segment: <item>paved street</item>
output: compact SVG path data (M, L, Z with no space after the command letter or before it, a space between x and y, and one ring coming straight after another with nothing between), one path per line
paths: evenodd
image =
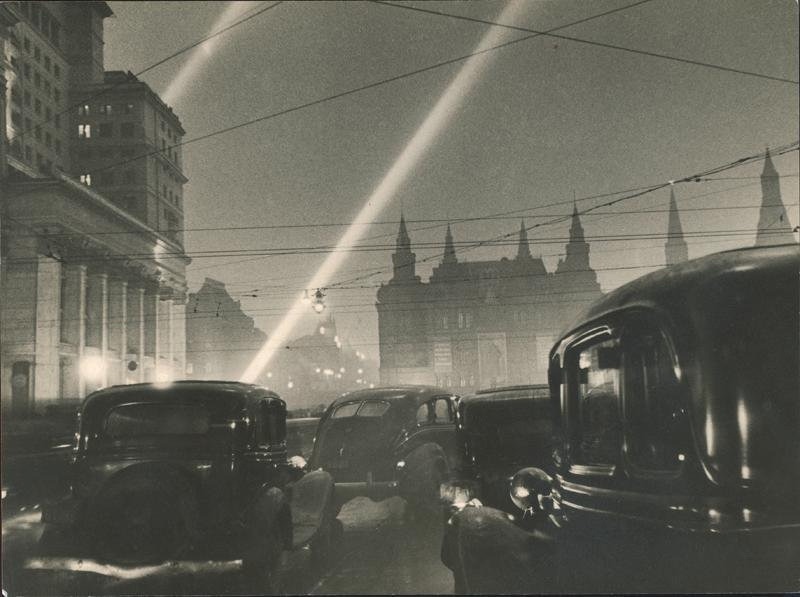
M340 516L345 528L343 543L336 560L322 571L310 565L309 552L305 550L285 554L281 575L281 593L338 594L391 594L444 593L452 591L452 576L439 560L441 524L429 520L425 524L405 523L404 518L405 503L398 497L377 503L364 498L357 498L343 506ZM11 595L128 594L209 594L222 595L249 592L241 577L239 561L182 561L147 567L117 567L93 560L62 557L38 557L35 545L42 531L39 509L26 509L6 516L3 525L3 588Z

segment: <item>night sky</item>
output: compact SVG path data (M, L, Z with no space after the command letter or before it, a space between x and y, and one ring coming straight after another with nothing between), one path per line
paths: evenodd
M402 203L413 243L443 243L446 221L515 211L513 217L452 223L456 242L478 241L519 229L519 214L529 226L571 212L573 196L582 210L604 200L585 197L662 183L798 140L798 85L542 36L495 51L483 74L381 216L364 234L378 250L351 254L333 281L347 280L381 268L384 272L326 293L343 339L377 358L376 285L391 278L391 251ZM184 147L187 253L335 245L345 226L355 215L463 64L459 62ZM366 2L283 3L141 77L170 102L186 129L186 140L247 120L472 52L490 26ZM560 34L790 79L798 79L798 4L793 0L654 0L623 11L562 30ZM109 2L116 15L105 22L106 68L135 72L268 2ZM760 196L760 163L719 174L723 180L674 186L691 257L754 243ZM663 238L615 241L594 238L628 234L663 235L666 230L669 191L665 189L584 216L582 220L602 287L606 291L664 264ZM187 272L190 290L196 290L207 275L222 281L268 334L298 291L304 287L326 254L307 255L195 257ZM544 30L634 2L615 0L528 1L514 25ZM532 250L552 270L565 245L568 221L530 230ZM774 159L792 226L798 223L798 158L796 151ZM495 21L505 2L438 2L410 4ZM515 246L481 248L459 253L460 260L514 257ZM299 225L293 228L201 231L197 228ZM415 249L418 261L442 252L435 247ZM294 335L306 332L315 320L311 310ZM438 258L417 266L424 280ZM196 68L178 80L181 69L194 59ZM509 38L526 36L526 32L510 31ZM724 230L719 236L690 237Z

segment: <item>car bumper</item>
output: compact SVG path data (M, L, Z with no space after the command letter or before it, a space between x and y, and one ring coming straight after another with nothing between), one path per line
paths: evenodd
M335 494L338 502L343 503L357 496L365 496L377 501L389 498L398 494L398 483L396 480L388 481L372 481L369 480L361 482L335 482Z

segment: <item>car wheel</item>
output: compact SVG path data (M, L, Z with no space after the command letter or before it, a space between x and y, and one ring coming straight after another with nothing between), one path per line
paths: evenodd
M190 548L194 541L197 517L197 505L194 493L185 483L163 482L158 486L151 479L133 475L115 482L100 494L96 503L95 546L100 557L117 564L136 565L155 563L178 557Z

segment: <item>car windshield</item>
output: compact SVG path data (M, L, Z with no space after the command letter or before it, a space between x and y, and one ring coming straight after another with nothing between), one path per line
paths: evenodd
M159 435L202 435L208 432L210 425L210 416L208 410L202 405L150 403L137 403L120 405L111 410L107 416L103 428L103 433L106 437L114 439Z

